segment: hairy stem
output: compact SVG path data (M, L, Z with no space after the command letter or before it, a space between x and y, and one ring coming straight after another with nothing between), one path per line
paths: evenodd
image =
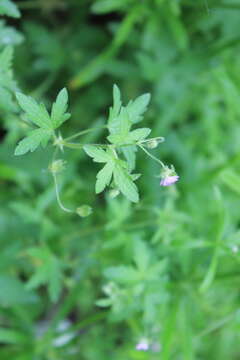
M66 212L71 213L74 211L72 210L71 210L65 207L62 202L60 198L59 190L57 180L56 174L54 173L52 173L54 181L56 195L57 201L61 209Z

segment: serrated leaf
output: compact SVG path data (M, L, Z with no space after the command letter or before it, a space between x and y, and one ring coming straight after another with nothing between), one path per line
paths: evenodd
M86 153L91 157L92 157L94 162L102 163L107 162L113 159L112 158L106 151L105 151L101 148L94 145L85 145L83 148Z
M42 104L39 105L34 99L30 97L18 92L17 94L16 92L16 97L20 106L25 112L29 120L38 126L42 128L48 129L52 129L52 125L50 117L44 105Z
M111 123L109 127L109 130L110 134L107 138L110 142L114 144L119 145L127 143L127 138L131 127L131 123L128 114L125 107L124 109L122 106L119 116L114 119Z
M17 7L13 2L14 1L6 0L1 0L0 3L0 15L6 15L11 17L18 18L20 17L20 13Z
M140 96L133 101L129 102L130 103L126 106L129 116L129 117L132 123L136 123L142 120L143 116L144 113L146 112L148 104L149 104L151 96L149 93L147 93Z
M33 152L41 143L44 147L45 146L52 135L52 131L51 130L43 129L36 129L29 133L27 137L20 141L15 150L15 155L23 155L29 151Z
M97 194L101 192L105 189L105 187L109 185L112 177L114 166L115 165L113 161L109 161L98 173L97 175L97 179L96 183L95 190Z
M70 115L71 114L66 113L67 108L68 104L68 94L66 88L63 88L59 93L56 99L56 101L57 102L53 103L51 114L51 118L53 126L54 129L59 127L62 123L68 119L69 119Z
M136 146L127 146L122 148L122 151L126 159L128 164L128 168L130 172L135 169L136 157L136 153L137 149Z
M128 138L129 142L135 142L144 140L150 133L151 131L151 129L147 128L140 128L135 130L134 130L129 133Z
M132 180L126 169L125 169L118 164L117 164L114 169L114 180L116 185L122 193L124 195L131 201L137 203L139 200L138 190L137 187Z

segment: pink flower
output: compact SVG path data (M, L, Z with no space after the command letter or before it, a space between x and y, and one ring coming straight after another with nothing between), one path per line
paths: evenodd
M141 339L143 340L140 340L137 344L135 348L137 349L135 350L141 351L145 351L149 350L149 344L147 340L145 339Z
M163 180L160 181L160 185L163 186L169 186L173 184L179 180L179 176L177 175L173 175L171 176L167 176L161 179Z

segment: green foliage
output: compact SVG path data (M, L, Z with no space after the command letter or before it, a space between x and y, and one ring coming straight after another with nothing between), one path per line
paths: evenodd
M68 98L67 90L64 87L59 93L56 100L52 107L51 116L50 116L43 103L39 104L32 98L20 93L16 94L17 99L20 106L25 113L27 121L31 122L39 127L39 129L34 130L29 133L27 137L20 141L15 151L15 155L23 155L29 151L33 152L40 144L44 147L46 146L49 140L54 134L54 130L70 117L70 114L66 113L67 108Z
M0 316L0 360L7 360L107 360L186 360L204 359L213 360L240 359L239 310L240 215L239 211L240 179L239 170L240 116L239 1L115 0L8 1L0 0L0 13L5 17L0 22L0 204ZM176 186L160 187L161 165L158 158L169 166L173 164L180 178ZM33 152L25 156L13 156L14 146L20 140L16 153ZM148 351L138 351L135 346L140 343L147 344ZM106 115L114 82L113 104ZM71 121L68 112L68 93L70 99Z

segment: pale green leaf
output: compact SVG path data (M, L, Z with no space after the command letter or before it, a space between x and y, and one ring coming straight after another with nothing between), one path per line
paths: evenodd
M85 145L83 148L86 153L91 157L92 157L94 162L102 163L107 162L112 159L110 155L105 151L101 148L94 145Z
M20 106L25 112L27 116L28 119L35 124L40 127L48 129L52 129L52 125L50 117L44 105L42 104L39 105L34 99L30 97L18 92L17 94L16 92L16 97Z
M126 169L122 168L119 164L117 164L114 169L114 180L116 185L122 193L124 195L131 201L134 202L138 202L139 200L138 190L137 187L132 180Z
M133 101L129 102L128 106L127 104L127 109L129 116L130 119L132 123L136 123L142 120L143 116L144 113L146 112L148 104L149 104L151 96L149 93L147 93L140 96Z
M29 151L33 152L41 143L45 147L52 134L51 130L43 129L36 129L29 133L27 137L20 141L15 150L15 155L23 155Z
M141 128L131 131L128 137L130 143L132 142L136 142L144 140L150 133L151 131L151 129L147 128Z
M136 146L126 146L121 149L123 153L125 158L126 158L128 165L129 171L131 171L135 169L136 158L136 154L137 148Z
M62 123L68 119L69 119L70 115L71 114L66 113L67 108L68 104L68 94L66 88L63 88L59 93L56 99L56 101L57 102L53 103L51 114L51 118L53 126L54 129L59 127Z
M118 116L113 120L109 126L109 130L110 134L107 138L110 142L114 144L119 145L127 143L128 137L127 139L131 126L131 124L128 113L125 108L122 107L119 116Z
M105 187L109 185L112 177L114 166L114 162L112 161L110 161L98 172L97 177L96 185L95 190L97 194L101 192L105 189Z

